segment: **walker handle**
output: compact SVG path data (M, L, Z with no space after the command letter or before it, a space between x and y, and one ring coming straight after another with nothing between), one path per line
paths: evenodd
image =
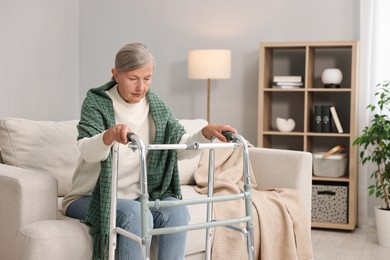
M236 133L229 131L224 131L221 133L228 141L232 141L234 140L233 135Z
M136 134L132 132L128 132L127 134L127 138L128 142L133 142L132 137L132 136Z

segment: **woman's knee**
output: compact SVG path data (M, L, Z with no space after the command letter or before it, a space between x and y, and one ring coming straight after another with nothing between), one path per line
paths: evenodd
M182 220L182 225L186 225L188 224L190 220L190 216L189 211L187 206L182 206L178 207L178 209L177 216L181 216Z
M156 226L162 227L165 226L177 226L188 225L190 218L189 212L187 206L183 205L182 206L166 207L161 208L159 209L155 209L157 208L152 209L155 219L154 219ZM178 199L169 197L162 199L165 201L176 200Z
M84 196L86 197L82 197L72 202L68 207L65 213L67 216L78 219L84 220L87 214L91 197L89 196Z
M164 215L167 214L166 218L170 219L168 220L167 220L170 224L167 225L171 226L177 226L188 225L190 219L189 212L187 206L177 206L175 207L169 207L167 208L169 212L167 213L168 212L163 213Z
M140 231L142 215L141 217L141 211L140 204L138 201L123 199L119 199L117 202L117 226L118 226L127 230L132 231ZM152 217L149 211L147 215L149 225L153 225Z

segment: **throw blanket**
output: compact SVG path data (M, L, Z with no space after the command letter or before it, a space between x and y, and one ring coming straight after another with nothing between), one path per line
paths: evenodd
M277 189L262 191L256 190L256 180L251 173L251 181L252 187L255 248L255 259L270 260L268 259L276 260L313 259L313 255L311 243L311 227L309 218L304 209L304 204L297 191L290 189ZM243 168L242 149L215 149L215 183L214 196L238 193L243 189ZM215 228L212 250L212 260L235 259L248 259L246 241L244 235L223 227ZM244 201L235 201L218 203L214 203L214 218L218 220L237 217L245 215L244 206ZM196 190L203 194L207 194L208 156L208 152L203 152L199 169L195 172ZM245 228L245 223L241 225Z
M92 227L90 231L93 237L94 246L93 259L108 259L108 245L109 237L111 180L112 162L112 156L111 152L107 159L101 162L101 171L92 195L91 201L85 222ZM166 197L174 197L181 198L180 181L178 173L176 151L172 150L155 150L150 152L147 168L148 172L148 189L150 198L154 200ZM115 124L114 112L111 99L105 92L116 85L115 81L111 81L99 88L91 89L83 103L81 117L78 127L79 134L78 139L86 137L91 137L111 127ZM172 112L160 98L153 92L149 90L146 96L149 102L149 106L156 129L155 144L174 144L178 143L185 132L183 127L173 116Z

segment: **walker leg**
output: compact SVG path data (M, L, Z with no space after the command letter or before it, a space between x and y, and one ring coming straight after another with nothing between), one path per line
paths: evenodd
M151 243L147 242L146 243L142 245L141 249L143 257L144 260L150 260L150 244Z
M215 153L214 149L210 149L209 152L209 163L208 184L208 197L212 197L213 195L214 183L214 175ZM206 228L206 247L205 252L206 256L205 258L206 260L210 260L211 258L211 248L212 232L211 234L212 229L210 228ZM207 203L207 207L206 222L208 222L212 221L213 204L211 203Z
M117 180L119 151L119 147L118 143L115 142L113 146L112 169L111 192L110 218L110 226L109 249L109 260L114 260L115 258L115 253L117 241L117 234L115 231L116 224L117 194Z

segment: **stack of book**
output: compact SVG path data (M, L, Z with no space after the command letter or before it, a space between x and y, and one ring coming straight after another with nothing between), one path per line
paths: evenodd
M278 88L289 89L300 88L303 86L302 77L303 76L274 76L273 81L273 88Z
M332 132L332 124L334 124L334 127L338 133L344 133L343 128L339 119L335 106L327 105L316 105L314 106L313 117L313 132Z

